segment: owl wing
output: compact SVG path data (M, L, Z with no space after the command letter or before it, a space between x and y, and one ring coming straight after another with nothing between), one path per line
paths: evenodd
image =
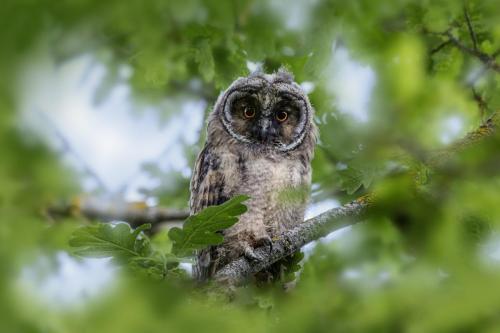
M208 143L199 154L196 162L190 188L191 192L190 207L191 214L195 214L207 207L214 205L218 205L223 203L229 199L226 194L223 170L220 169L220 157ZM193 267L194 276L199 280L203 281L209 278L213 272L214 264L211 258L215 257L215 248L213 247L198 251L196 263Z
M207 207L214 205L220 205L229 199L225 193L225 186L223 170L220 169L221 159L219 155L214 152L209 145L205 145L205 146L198 156L195 166L194 172L191 183L191 191L190 210L192 214L198 213L198 212Z

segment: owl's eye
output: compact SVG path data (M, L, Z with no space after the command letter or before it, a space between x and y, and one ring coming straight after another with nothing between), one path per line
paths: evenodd
M282 122L286 121L288 117L288 113L285 111L278 111L275 115L277 121Z
M245 106L243 109L243 114L246 119L250 119L255 117L256 113L255 109L253 107L249 106Z

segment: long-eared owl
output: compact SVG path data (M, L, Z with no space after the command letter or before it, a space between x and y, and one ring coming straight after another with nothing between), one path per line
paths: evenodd
M224 265L242 255L255 260L253 249L259 246L272 244L272 238L303 221L311 179L311 162L316 141L316 128L313 122L313 109L306 94L294 80L290 73L281 70L272 74L255 73L236 80L219 97L208 119L206 144L197 158L191 182L190 210L192 215L209 206L221 204L236 195L243 194L251 197L246 203L248 208L236 224L224 231L224 243L199 252L193 274L200 280L206 280Z

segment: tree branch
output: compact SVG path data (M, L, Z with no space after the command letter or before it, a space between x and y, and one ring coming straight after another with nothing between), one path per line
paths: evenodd
M258 272L283 258L296 252L303 246L310 242L318 239L333 231L352 225L360 221L359 217L364 212L366 207L370 204L371 198L367 196L356 200L340 207L329 210L315 217L305 221L296 227L281 234L273 244L272 250L265 246L255 250L255 254L263 260L253 261L249 261L244 256L231 262L216 273L214 278L216 282L236 285L241 284L246 278Z
M484 116L488 108L487 104L485 100L477 90L473 87L471 87L472 92L474 99L476 102L477 103L481 118L482 119L484 119Z
M494 133L500 124L500 111L496 111L480 126L475 130L470 132L464 137L456 141L443 149L437 150L430 154L426 162L426 164L432 167L436 167L448 160L450 156L455 154L475 144Z
M471 48L466 45L459 40L452 34L451 29L449 29L443 32L437 32L431 31L424 27L422 30L423 33L432 35L443 36L447 37L447 40L443 42L431 51L431 55L439 51L443 48L450 43L464 52L476 58L482 62L486 67L500 73L500 64L496 60L496 58L499 54L500 50L490 55L479 50L476 46L476 36L473 30L469 30L472 39L475 46Z
M373 195L369 195L356 200L340 207L329 210L315 217L305 221L296 227L281 234L276 241L273 242L273 247L271 251L265 246L256 249L255 254L262 260L254 261L249 261L245 257L241 257L233 261L218 271L214 276L214 280L219 283L234 285L242 284L247 278L285 257L293 254L306 244L339 229L356 224L362 220L362 216L368 206L373 205ZM428 161L430 165L436 165L440 163L452 154L460 151L484 139L492 134L498 126L500 121L500 111L497 111L482 125L477 129L467 134L465 137L451 145L446 149L433 153Z
M478 46L477 37L473 28L470 16L466 6L464 6L464 14L466 21L468 29L473 45L474 50L478 50L477 44Z
M445 47L451 44L451 42L450 40L446 40L430 51L431 56L432 55L440 51Z
M158 224L164 222L181 222L186 219L189 215L188 211L172 209L160 207L152 207L148 206L143 202L106 201L90 198L78 198L69 203L63 203L49 207L46 213L51 217L55 217L77 215L82 215L90 219L96 219L104 221L127 221L131 226L136 227L145 223Z
M485 66L495 71L500 73L500 64L496 61L495 57L489 55L476 49L471 48L460 42L457 38L453 36L451 32L445 32L444 35L446 35L453 45L454 45L464 52L479 59Z
M244 257L240 257L219 270L214 277L215 281L235 285L241 284L249 277L283 258L294 253L306 244L339 229L356 224L361 221L366 208L373 204L373 195L367 195L340 207L329 210L313 218L307 220L296 227L283 233L274 241L272 250L265 246L255 250L256 255L263 260L255 261L249 261ZM148 206L142 202L135 203L119 202L104 202L97 199L80 198L69 203L64 203L57 206L52 206L46 211L51 217L76 215L80 214L88 218L109 221L117 220L129 222L134 228L145 223L157 224L163 222L177 222L185 220L189 215L187 211ZM500 124L500 111L497 111L483 124L477 129L469 133L463 138L444 149L431 153L425 162L432 167L438 166L445 161L452 155L478 142L491 135Z

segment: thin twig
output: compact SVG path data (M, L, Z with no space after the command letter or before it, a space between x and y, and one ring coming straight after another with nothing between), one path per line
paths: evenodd
M474 50L478 50L478 44L477 37L473 28L472 25L471 19L466 6L464 6L464 14L466 21L468 29L473 45Z
M487 104L483 97L480 95L474 87L471 88L474 99L477 103L478 104L478 108L480 112L481 119L484 119L484 116L487 110Z
M134 227L147 223L156 224L167 222L177 222L185 220L189 215L189 211L159 207L151 207L142 202L107 201L103 199L79 197L68 203L61 203L58 205L53 205L46 209L46 214L52 218L72 216L82 216L89 219L95 219L106 222L113 221L124 221L129 223Z
M454 45L464 52L479 59L484 65L493 70L500 73L500 65L495 59L495 58L485 53L475 49L473 49L465 45L461 42L449 32L444 33Z
M451 41L447 40L446 40L430 51L431 56L432 55L440 51L445 47L451 44Z
M496 61L496 57L500 54L500 49L491 55L489 55L475 48L471 48L466 45L459 40L452 34L451 29L447 29L446 31L442 32L434 32L425 28L421 31L426 34L438 36L443 36L447 37L447 41L444 42L436 47L437 51L434 52L434 53L440 50L448 44L445 43L449 42L462 51L476 58L482 62L486 67L500 73L500 64ZM432 54L434 50L431 50L431 54Z

